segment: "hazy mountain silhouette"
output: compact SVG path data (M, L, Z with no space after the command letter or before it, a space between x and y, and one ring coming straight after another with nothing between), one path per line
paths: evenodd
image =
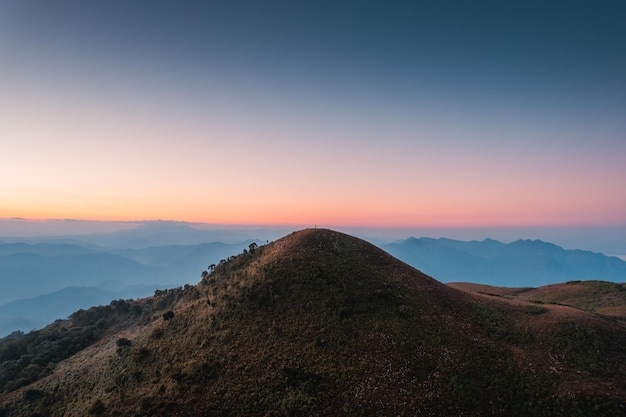
M16 243L0 245L0 280L2 287L0 298L0 310L3 324L0 324L0 337L16 330L29 330L66 316L79 308L87 308L93 305L107 304L114 298L106 298L112 296L126 298L152 295L155 289L197 283L201 276L201 271L206 270L211 263L216 263L246 249L252 240L233 244L217 242L183 246L179 245L133 249L110 249L94 246L51 242L35 244ZM48 303L53 304L42 309L36 308L28 314L18 313L14 306L31 305L29 300L36 297L42 307ZM53 306L61 294L74 294L74 299L67 297L66 308L56 310ZM77 292L77 288L87 288L98 297L88 297ZM3 309L7 303L13 303Z
M63 243L49 243L51 242L44 243L30 244L22 242L15 243L0 244L0 256L14 255L16 254L27 253L44 256L81 255L95 252L94 250L84 245Z
M135 229L106 234L92 235L91 239L96 243L103 246L109 246L121 248L143 248L157 245L164 246L182 244L197 244L205 242L211 237L210 232L199 230L190 226L183 222L145 222Z
M624 416L626 400L626 330L624 323L563 306L532 303L465 292L446 286L364 241L330 230L308 229L223 261L199 285L159 292L147 300L120 302L79 312L40 331L0 341L0 415L22 416L135 415L165 416L338 415L511 416Z
M25 298L52 292L69 286L98 286L115 277L128 285L132 285L159 282L156 268L141 264L125 257L108 253L88 253L81 255L44 256L31 253L17 253L0 257L0 275L2 279L3 297L10 299Z
M119 290L105 290L101 288L87 287L66 287L61 290L31 298L16 300L0 305L0 336L4 336L16 330L28 331L41 328L58 319L65 319L72 313L80 309L87 309L93 306L109 304L113 300L134 298L154 294L154 286L125 287Z
M411 238L382 246L386 251L413 266L445 282L464 281L498 286L519 287L534 287L573 280L600 280L618 282L626 282L626 262L618 258L592 252L579 250L566 250L556 245L536 240L520 240L507 244L490 239L482 241L461 241L449 239Z
M221 242L233 244L253 238L258 239L271 240L284 234L286 230L276 229L268 229L248 227L233 227L228 228L220 227L208 228L208 224L201 229L194 227L191 223L168 221L148 221L139 224L136 228L106 233L83 234L83 235L19 239L26 242L63 242L71 244L90 245L107 248L128 249L137 249L153 247L173 246L180 245L184 246L201 244L209 242Z

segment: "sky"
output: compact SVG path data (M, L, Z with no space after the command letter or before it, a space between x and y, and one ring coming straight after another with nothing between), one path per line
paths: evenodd
M622 1L239 1L217 2L0 0L0 218L105 220L124 221L162 219L212 223L337 225L368 227L607 227L626 226L626 3Z

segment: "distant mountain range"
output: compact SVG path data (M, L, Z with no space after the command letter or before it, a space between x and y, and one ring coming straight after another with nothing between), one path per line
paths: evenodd
M623 300L623 286L594 283L590 285L567 284L543 293L522 294L492 287L458 289L441 283L365 241L327 229L305 229L222 261L196 285L160 292L139 301L123 301L79 311L40 330L0 339L0 416L24 417L43 416L241 416L552 416L624 416L626 400L626 322L587 311L580 303L576 308L548 303L559 292L570 294L557 300L599 300L608 307L609 300L595 295L609 291Z
M520 240L507 244L491 239L480 241L462 241L443 238L435 239L422 237L402 240L381 247L394 256L443 282L463 281L497 286L516 287L534 287L574 280L597 280L617 282L626 282L626 262L618 258L588 251L578 250L566 250L556 245L538 240Z
M86 309L94 306L105 305L116 299L128 299L141 297L154 293L153 287L148 285L114 291L91 287L67 287L57 291L37 296L32 298L15 300L0 306L0 335L3 336L17 330L25 331L42 328L56 319L63 319L79 309Z
M262 243L261 241L246 240L238 243L225 243L217 242L188 245L174 245L125 249L99 247L92 244L76 242L69 244L64 242L28 243L21 242L0 244L0 337L16 330L28 331L67 316L78 309L104 304L118 298L136 298L152 295L157 288L172 288L187 284L196 284L201 278L201 272L211 264L241 252L253 242Z
M104 247L105 248L137 249L160 246L195 245L210 242L237 243L251 239L258 239L264 241L272 240L291 231L283 228L273 228L234 226L223 227L174 221L146 221L139 223L136 227L106 232L74 234L70 233L53 235L39 236L30 235L18 238L7 235L0 236L0 243L24 242L29 243L66 243L71 245ZM0 220L0 226L5 225L7 221Z
M281 231L261 229L200 230L181 222L147 222L131 230L77 236L25 238L21 241L0 240L0 338L14 330L27 331L67 316L71 312L98 304L107 304L113 298L134 298L152 295L157 288L170 288L199 282L202 271L212 264L242 252L253 242L262 244ZM626 282L626 263L620 259L586 251L568 250L546 242L522 240L507 244L490 239L482 241L463 241L447 239L411 238L387 244L377 242L378 246L401 260L443 282L464 281L505 287L535 287L574 280L595 280Z

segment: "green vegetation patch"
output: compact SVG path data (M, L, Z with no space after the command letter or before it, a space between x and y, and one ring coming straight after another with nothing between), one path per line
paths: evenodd
M594 329L574 321L568 321L558 325L554 330L551 335L554 356L562 360L566 364L579 370L597 374L606 369L606 363L602 360L605 356L603 350L604 343L599 333Z
M536 305L528 305L524 306L524 311L526 314L533 315L538 315L546 313L548 309L544 307Z

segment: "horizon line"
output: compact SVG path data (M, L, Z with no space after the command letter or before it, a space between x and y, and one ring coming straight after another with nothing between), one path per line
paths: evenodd
M265 223L259 222L217 222L174 219L123 219L67 218L29 218L17 216L13 217L0 217L0 221L11 221L35 223L40 222L75 222L132 224L155 223L172 223L197 224L215 226L252 227L264 227L279 228L283 227L322 228L330 228L335 227L359 229L510 229L541 228L553 228L557 229L568 228L599 228L626 227L626 223L583 223L579 224L553 223L511 224L409 224L402 225L374 223L370 224L362 223L355 224L339 223L275 223L269 222Z

